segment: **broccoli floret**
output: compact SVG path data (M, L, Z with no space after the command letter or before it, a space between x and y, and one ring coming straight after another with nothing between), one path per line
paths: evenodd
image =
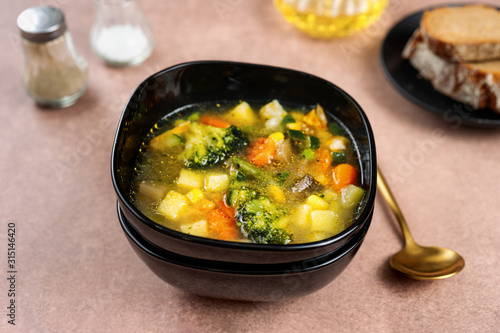
M220 128L193 122L188 130L184 135L185 142L184 151L180 154L180 158L187 168L200 168L213 166L223 161L235 153L242 147L248 144L248 139L242 131L233 125L227 128Z
M285 215L285 211L280 208L266 197L261 195L243 204L236 214L237 219L237 223L241 228L246 237L256 243L265 244L288 244L292 239L292 235L290 234L283 228L278 225L281 218Z
M241 208L246 202L255 198L259 196L259 192L246 186L242 186L235 188L231 188L228 193L226 198L227 200L227 204L236 209Z

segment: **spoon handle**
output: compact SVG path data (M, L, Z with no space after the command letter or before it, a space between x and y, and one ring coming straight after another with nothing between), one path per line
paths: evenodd
M381 192L383 197L394 214L402 230L406 244L406 245L415 244L415 242L409 231L406 221L392 193L388 186L384 177L380 169L377 166L377 184Z

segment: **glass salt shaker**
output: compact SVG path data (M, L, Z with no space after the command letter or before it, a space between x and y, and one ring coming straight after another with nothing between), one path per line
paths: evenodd
M95 54L106 64L113 67L119 67L136 65L147 59L152 53L154 46L154 37L145 15L143 12L140 0L94 0L95 10L95 19L92 27L90 36L92 48Z
M25 61L22 76L22 82L28 94L41 106L59 108L70 106L84 93L87 87L87 63L75 50L71 37L66 25L64 14L57 8L50 6L39 6L26 9L18 16L17 24L21 34L21 42L25 57Z

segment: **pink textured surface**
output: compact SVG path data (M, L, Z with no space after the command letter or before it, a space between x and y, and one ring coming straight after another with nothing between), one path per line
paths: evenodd
M4 2L0 15L1 39L0 136L3 143L0 152L0 207L2 214L0 238L0 331L41 332L333 332L495 332L500 326L500 208L500 169L499 130L474 129L445 121L408 102L389 85L380 68L378 54L382 38L393 24L405 15L437 2L428 0L414 2L394 0L381 20L367 30L351 37L329 41L312 40L288 25L274 9L270 0L236 1L222 0L144 1L143 5L156 37L156 47L152 56L138 68L108 69L91 53L88 34L94 17L92 1L50 1L64 11L77 49L89 62L90 74L89 90L75 106L61 110L50 111L37 108L21 88L20 77L23 60L16 24L17 15L25 8L47 2L24 0ZM150 272L132 251L118 224L115 207L115 195L110 180L109 161L114 134L121 111L132 91L148 75L177 63L204 59L233 60L282 66L309 72L334 82L354 97L366 111L375 133L379 161L406 216L416 240L424 245L438 245L458 250L466 260L465 271L450 279L432 282L413 281L395 275L388 267L388 258L402 247L399 229L379 196L376 201L373 223L364 243L353 262L339 278L323 289L309 296L284 303L258 304L206 299L186 294L164 283ZM17 267L16 326L7 325L7 225L16 222Z

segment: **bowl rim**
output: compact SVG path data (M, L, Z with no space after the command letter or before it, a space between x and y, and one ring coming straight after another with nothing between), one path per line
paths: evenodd
M134 243L140 250L156 259L167 262L174 265L199 270L215 272L225 274L258 275L278 275L287 274L304 273L319 269L329 265L341 259L362 244L370 225L371 221L364 225L358 234L340 247L332 251L313 258L293 262L289 262L274 264L254 264L231 262L226 262L188 257L164 249L154 244L141 235L137 230L126 218L118 202L117 209L120 225L128 240Z
M299 70L269 65L243 62L212 60L200 60L180 63L166 68L151 75L141 82L136 88L127 101L120 117L113 143L111 158L111 176L114 189L120 203L129 211L143 224L151 229L173 238L207 246L214 246L222 248L247 251L268 251L291 252L307 250L324 247L342 240L362 227L374 208L376 192L376 152L374 134L366 114L359 104L344 90L326 79ZM365 206L351 225L340 233L326 239L313 242L281 245L277 244L262 244L227 241L207 238L186 234L163 226L149 219L136 208L122 191L118 183L117 167L118 150L118 140L124 128L124 121L132 111L129 105L137 96L141 96L147 82L152 79L166 73L184 68L196 66L209 66L212 65L221 65L251 69L258 68L270 71L278 71L297 76L308 77L334 89L355 106L367 135L367 145L369 149L367 153L372 166L370 182L366 184L369 188Z

